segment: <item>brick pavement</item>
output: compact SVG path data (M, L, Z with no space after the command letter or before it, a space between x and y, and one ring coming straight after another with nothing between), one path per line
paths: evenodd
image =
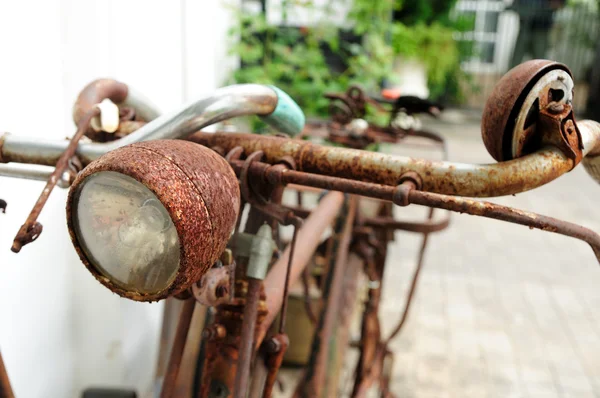
M392 389L398 397L413 398L452 397L600 397L600 269L589 247L584 243L568 238L505 223L463 215L453 215L450 229L431 236L421 280L410 317L402 333L393 343L396 359ZM492 201L572 221L600 232L600 189L580 167L568 175L535 191ZM384 301L381 315L385 330L390 331L401 311L412 273L421 238L407 233L397 233L396 242L392 245L385 283ZM477 123L431 127L448 137L451 160L483 163L492 162L481 141ZM425 217L424 209L412 207L395 209L399 218Z

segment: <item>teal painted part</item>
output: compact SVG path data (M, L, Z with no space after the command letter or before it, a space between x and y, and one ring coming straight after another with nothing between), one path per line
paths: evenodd
M275 110L270 114L262 117L263 120L279 131L288 135L293 136L297 135L303 130L305 122L305 116L303 112L296 102L286 93L280 89L274 86L268 86L271 88L277 93L278 98L278 102Z

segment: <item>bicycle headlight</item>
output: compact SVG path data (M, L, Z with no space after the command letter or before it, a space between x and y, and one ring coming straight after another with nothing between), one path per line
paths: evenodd
M67 220L72 241L83 263L100 282L119 295L138 301L155 301L180 293L196 282L217 259L224 249L236 222L240 203L237 178L227 162L208 148L186 141L153 141L130 145L108 153L88 165L79 175L70 190L67 207Z

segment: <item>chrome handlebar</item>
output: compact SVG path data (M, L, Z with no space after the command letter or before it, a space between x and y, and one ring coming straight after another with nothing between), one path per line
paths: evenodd
M297 105L289 103L289 98L282 98L281 93L268 86L253 84L226 86L215 91L212 95L193 102L172 113L158 117L124 138L107 143L80 143L76 152L84 165L110 151L129 144L150 140L183 138L203 128L224 120L239 116L254 115L264 116L265 121L281 126L283 120L294 120L287 124L289 134L299 133L304 124L304 117ZM6 163L12 162L53 166L68 145L68 141L53 141L7 134L0 137L0 162ZM280 110L282 101L288 109Z

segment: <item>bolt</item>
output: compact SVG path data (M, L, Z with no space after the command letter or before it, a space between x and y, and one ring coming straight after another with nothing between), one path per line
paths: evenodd
M205 328L202 332L202 338L208 340L217 339L221 339L225 337L226 335L226 330L224 326L220 324L215 324L213 325Z
M281 349L281 343L278 339L272 338L265 342L265 350L269 353L274 354L280 351Z

